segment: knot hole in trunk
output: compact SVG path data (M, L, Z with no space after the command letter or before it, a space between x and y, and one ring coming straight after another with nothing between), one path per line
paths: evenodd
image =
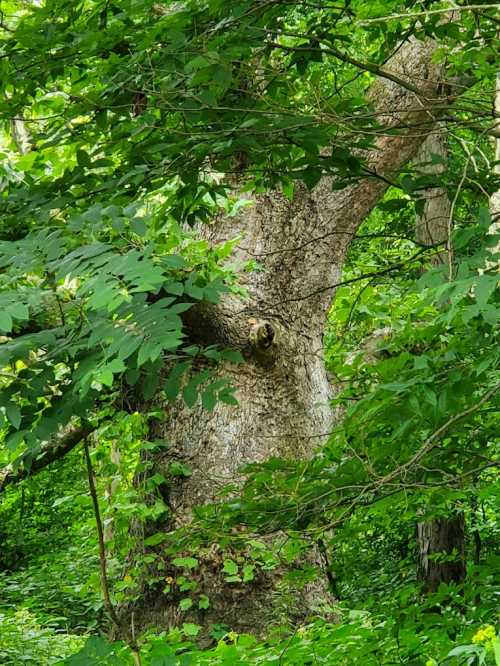
M253 318L248 320L250 325L249 338L252 354L260 363L266 366L270 366L274 364L276 352L276 327L267 320L258 320Z

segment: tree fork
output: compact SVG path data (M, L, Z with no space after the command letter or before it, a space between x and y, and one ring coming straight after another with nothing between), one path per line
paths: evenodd
M191 476L171 482L167 500L172 511L167 530L188 526L194 507L216 501L219 491L230 483L234 488L242 483L241 468L248 463L261 462L271 457L306 459L312 456L320 433L329 433L336 419L330 407L332 392L323 360L322 333L335 288L341 280L341 272L348 246L359 225L382 197L393 177L412 159L442 111L444 98L441 67L432 62L434 45L410 38L388 64L392 72L408 81L418 80L422 98L393 80L378 80L369 93L385 133L377 135L374 149L363 156L371 172L379 177L368 177L339 191L333 188L334 178L326 175L312 191L298 183L292 201L276 191L259 195L235 217L223 217L199 228L200 235L213 245L238 237L244 238L233 254L235 262L244 262L250 257L258 256L261 270L241 275L241 283L249 295L244 301L231 294L224 296L219 304L194 308L187 316L187 330L192 341L227 344L243 351L244 364L221 363L215 375L230 379L240 404L236 408L219 402L209 414L198 405L188 410L181 400L164 406L165 422L155 424L152 434L170 444L154 458L154 471L167 477L171 461L182 461L192 469ZM188 619L207 627L212 622L223 622L236 631L262 633L279 620L279 608L285 598L296 613L296 621L303 621L315 606L329 598L327 575L308 587L293 590L285 584L284 571L261 572L252 585L229 584L223 579L221 552L213 550L197 576L197 591L210 597L210 610L181 612L176 594L149 594L140 605L141 623L173 626ZM320 554L311 552L312 560L321 564Z

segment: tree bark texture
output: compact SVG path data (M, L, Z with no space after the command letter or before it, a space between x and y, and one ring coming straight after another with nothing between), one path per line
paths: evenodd
M448 142L446 129L442 123L438 123L422 145L417 156L417 165L421 173L435 179L421 194L424 209L417 215L416 224L416 240L423 245L430 246L438 244L443 244L432 258L432 264L437 265L444 264L451 260L449 238L451 230L451 223L452 205L446 189L439 180L447 170Z
M333 178L325 176L312 191L299 184L291 201L277 191L259 195L235 217L220 218L199 231L212 245L241 236L232 261L258 260L261 270L241 274L241 282L249 294L245 300L229 294L220 304L197 308L188 319L189 335L194 342L216 343L240 349L245 359L244 365L221 364L217 373L232 380L239 403L236 407L219 402L210 414L198 405L189 410L181 401L165 407L165 419L153 433L170 444L163 454L155 456L155 471L165 474L172 460L181 460L190 466L193 475L169 487L168 502L172 512L171 528L188 523L194 506L214 501L219 490L228 484L241 485L241 467L247 463L265 460L273 456L307 459L331 430L335 417L329 404L332 393L323 361L322 333L349 244L360 224L384 194L391 178L412 158L433 126L444 103L439 66L431 63L433 46L410 38L387 65L398 76L419 86L421 95L387 79L378 79L369 95L384 128L378 131L374 149L366 155L371 175L342 190L332 190ZM182 613L174 594L151 593L133 610L136 628L153 622L158 626L170 626L190 620L206 626L214 622L223 623L237 631L263 632L280 619L280 608L285 604L296 620L303 620L320 600L328 598L326 578L298 591L287 587L281 572L260 572L252 584L224 583L220 553L214 545L196 573L198 590L210 597L210 610Z
M466 575L465 558L465 522L463 512L452 518L437 518L417 525L418 563L417 577L423 584L425 590L429 592L435 592L441 583L447 584L463 581Z

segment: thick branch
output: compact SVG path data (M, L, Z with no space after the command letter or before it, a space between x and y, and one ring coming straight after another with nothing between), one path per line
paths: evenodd
M409 38L386 64L383 73L390 72L392 77L377 80L368 94L380 126L375 133L374 147L361 155L373 177L362 178L354 184L338 191L334 175L324 176L312 192L298 182L292 202L276 191L258 196L254 206L244 208L239 216L224 219L201 232L210 241L216 243L240 235L244 239L236 252L236 259L247 260L249 254L257 257L262 269L258 274L242 275L242 284L248 288L250 309L261 313L263 318L281 317L283 321L293 321L296 328L310 332L320 330L334 290L331 286L341 282L340 270L348 247L358 227L377 203L404 165L413 159L450 100L444 89L442 66L432 62L436 44Z
M425 42L409 37L384 66L384 74L390 72L392 77L378 78L367 94L379 126L373 128L373 149L358 151L370 176L361 178L351 185L339 190L335 175L324 175L312 191L297 181L292 201L278 191L272 191L253 197L247 193L242 196L253 200L253 205L243 207L237 217L226 216L200 229L200 234L214 245L239 236L243 239L233 254L236 263L248 261L248 256L257 257L260 271L241 274L241 283L248 291L245 313L267 321L278 321L305 335L315 336L323 328L325 314L331 303L336 286L342 282L341 270L347 250L360 224L377 204L403 167L415 157L421 145L435 128L447 107L462 88L444 84L444 67L432 61L437 44L429 40ZM209 316L208 323L222 321L223 338L241 348L241 330L245 331L244 340L248 339L246 322L232 319L237 310L231 304L227 308L224 299L215 309L221 317ZM207 328L207 317L201 316L194 324L203 330Z
M290 297L298 302L304 294L318 293L318 303L311 302L310 307L328 308L333 293L325 288L325 284L337 284L339 280L332 265L339 256L341 262L350 240L361 223L381 199L389 184L407 163L413 159L429 134L435 130L436 124L444 109L451 101L450 93L443 84L444 71L442 66L432 61L436 46L433 42L421 42L411 37L389 61L386 68L405 81L417 82L420 95L392 80L379 79L369 92L369 97L375 108L383 133L378 133L373 149L363 153L369 168L379 178L367 178L339 191L335 189L334 177L324 177L313 192L314 202L318 218L314 227L314 235L327 234L335 229L336 235L325 236L325 240L304 253L304 266L314 265L314 271L303 270L300 283L295 284Z
M70 430L58 438L42 445L40 453L31 461L31 456L32 452L28 451L13 462L0 471L0 493L4 491L7 486L21 481L29 476L35 475L53 462L62 458L74 448L94 430L88 425L84 425Z
M364 62L354 58L332 47L296 46L288 46L275 42L269 42L269 46L290 52L310 52L323 54L332 56L343 62L353 65L360 69L371 73L383 78L385 78L397 84L418 95L422 95L422 91L410 81L399 76L375 63Z

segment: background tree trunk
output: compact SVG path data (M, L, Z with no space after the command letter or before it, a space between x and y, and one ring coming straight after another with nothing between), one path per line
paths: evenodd
M442 248L432 257L432 262L435 266L443 264L450 266L452 261L450 240L452 205L446 189L440 181L447 168L447 136L445 127L439 122L435 129L427 138L420 148L417 158L417 167L421 173L435 177L435 182L431 184L422 192L423 204L423 211L416 217L416 240L424 245L431 246L443 242ZM417 524L417 577L427 592L436 591L440 583L463 582L466 574L465 555L465 520L463 512L452 518L442 517ZM452 560L452 553L456 554Z
M463 581L466 575L465 556L465 525L464 514L461 512L454 517L438 518L417 524L418 564L417 574L418 578L423 583L425 591L432 592L436 591L441 583L449 584Z
M448 263L452 260L449 239L451 228L450 216L451 212L451 202L446 189L440 181L447 168L448 154L448 142L446 129L443 123L438 123L435 129L427 138L420 148L416 161L419 172L424 175L435 178L434 182L421 192L421 203L423 203L423 210L416 216L416 241L425 246L432 246L443 242L443 245L432 258L432 264L437 265Z
M494 173L500 177L500 71L496 77L496 90L494 107L495 123L493 132L494 136L495 154L495 158ZM492 220L490 228L490 233L496 234L500 234L500 188L494 192L490 198L490 211ZM487 262L487 268L491 268L498 267L499 263L498 259L495 261ZM493 255L499 252L499 243L491 250Z
M107 504L111 507L113 502L113 498L117 491L120 483L119 479L121 460L121 455L120 448L114 440L111 444L110 453L110 461L114 467L114 473L107 483L105 491L105 497ZM110 547L110 543L114 538L114 521L113 517L108 517L103 522L103 534L104 542L106 546L108 555L110 555L112 551Z

